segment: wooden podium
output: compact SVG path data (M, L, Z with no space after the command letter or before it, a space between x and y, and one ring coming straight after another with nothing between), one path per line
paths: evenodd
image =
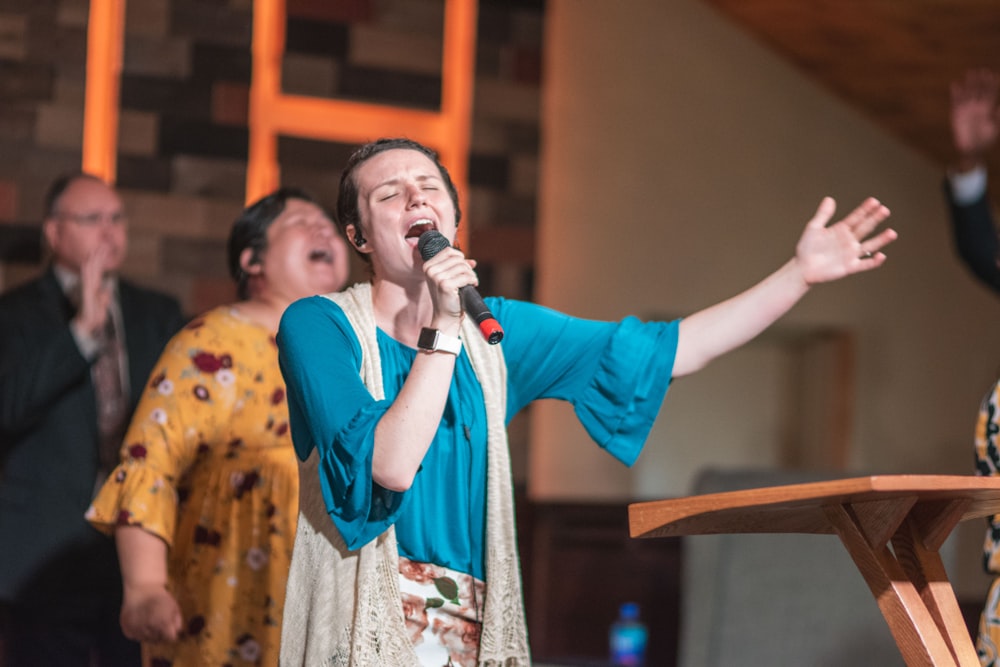
M709 494L666 500L635 503L628 506L631 537L655 537L730 533L830 533L838 535L872 591L908 667L979 667L978 659L938 551L959 521L1000 513L1000 478L923 475L887 475L855 478Z

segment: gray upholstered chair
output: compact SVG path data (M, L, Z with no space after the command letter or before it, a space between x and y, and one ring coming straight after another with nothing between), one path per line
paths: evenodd
M683 542L682 607L679 667L891 667L905 664L870 590L836 535L762 534L727 534L685 537ZM701 473L691 493L698 494L825 480L849 476L772 470L716 470ZM947 565L949 544L941 551Z

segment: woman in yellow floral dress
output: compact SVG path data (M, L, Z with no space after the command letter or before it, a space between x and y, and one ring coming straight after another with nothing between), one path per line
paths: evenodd
M242 665L276 665L285 590L297 515L298 468L290 437L284 383L279 369L274 334L285 307L298 298L342 289L348 269L346 246L327 215L303 192L284 188L248 207L234 224L229 240L229 268L238 285L240 301L214 309L195 319L169 342L154 370L124 440L119 463L86 514L90 523L115 536L121 561L124 590L122 624L125 634L142 642L146 667Z

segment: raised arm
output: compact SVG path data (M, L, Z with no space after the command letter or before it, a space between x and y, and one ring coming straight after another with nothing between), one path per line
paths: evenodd
M395 491L404 491L409 488L432 441L439 428L453 376L457 355L444 352L422 353L417 355L400 391L376 427L372 469L373 479L385 488ZM433 305L433 316L428 326L450 336L459 337L463 310L458 295L460 286L479 284L473 270L474 262L467 260L459 250L449 247L425 262L423 266Z
M987 195L985 163L986 156L996 143L998 132L998 92L1000 88L1000 76L989 70L981 69L968 71L964 77L952 83L950 116L953 142L956 155L946 181L945 190L955 247L962 260L976 277L995 291L1000 291L1000 241L995 227L991 201Z
M90 363L99 351L99 341L96 337L103 328L106 321L110 295L102 280L105 250L93 254L84 261L80 275L81 304L75 316L68 323L47 314L45 303L28 303L25 296L9 310L0 306L0 433L20 434L33 427L38 421L47 418L52 405L62 399L88 376ZM24 307L37 308L37 312L24 314ZM7 438L0 438L0 454L3 450ZM45 298L36 291L37 298Z
M880 251L897 237L894 230L886 229L873 236L874 229L889 216L889 210L874 198L869 198L844 218L832 225L827 225L836 210L834 200L828 197L822 200L815 215L808 223L797 245L795 256L779 269L759 283L734 297L689 316L681 322L673 376L678 377L698 371L714 359L750 341L788 311L804 296L811 286L882 266L887 257Z

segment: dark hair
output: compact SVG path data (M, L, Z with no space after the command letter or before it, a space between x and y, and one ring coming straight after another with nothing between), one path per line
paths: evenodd
M461 213L457 191L448 171L441 163L435 151L415 141L404 138L382 138L362 146L351 155L341 175L337 205L336 224L347 237L347 225L354 225L357 233L361 230L358 200L359 191L355 176L357 169L369 159L388 150L401 149L415 150L426 156L435 164L446 187L455 209L455 220L456 226L461 218ZM370 257L366 254L358 252L363 260L370 264ZM358 251L354 243L348 244Z
M317 202L303 190L292 187L283 187L261 198L244 209L232 226L227 243L229 272L237 284L237 291L239 299L246 299L249 295L249 276L242 268L240 258L244 250L248 248L252 250L251 264L257 262L267 246L267 232L271 224L282 214L289 199L298 199L320 206Z
M62 196L69 187L78 180L90 180L105 184L104 180L97 176L83 171L76 171L61 174L51 183L46 193L44 200L44 214L46 219L53 217L56 213L56 209Z

